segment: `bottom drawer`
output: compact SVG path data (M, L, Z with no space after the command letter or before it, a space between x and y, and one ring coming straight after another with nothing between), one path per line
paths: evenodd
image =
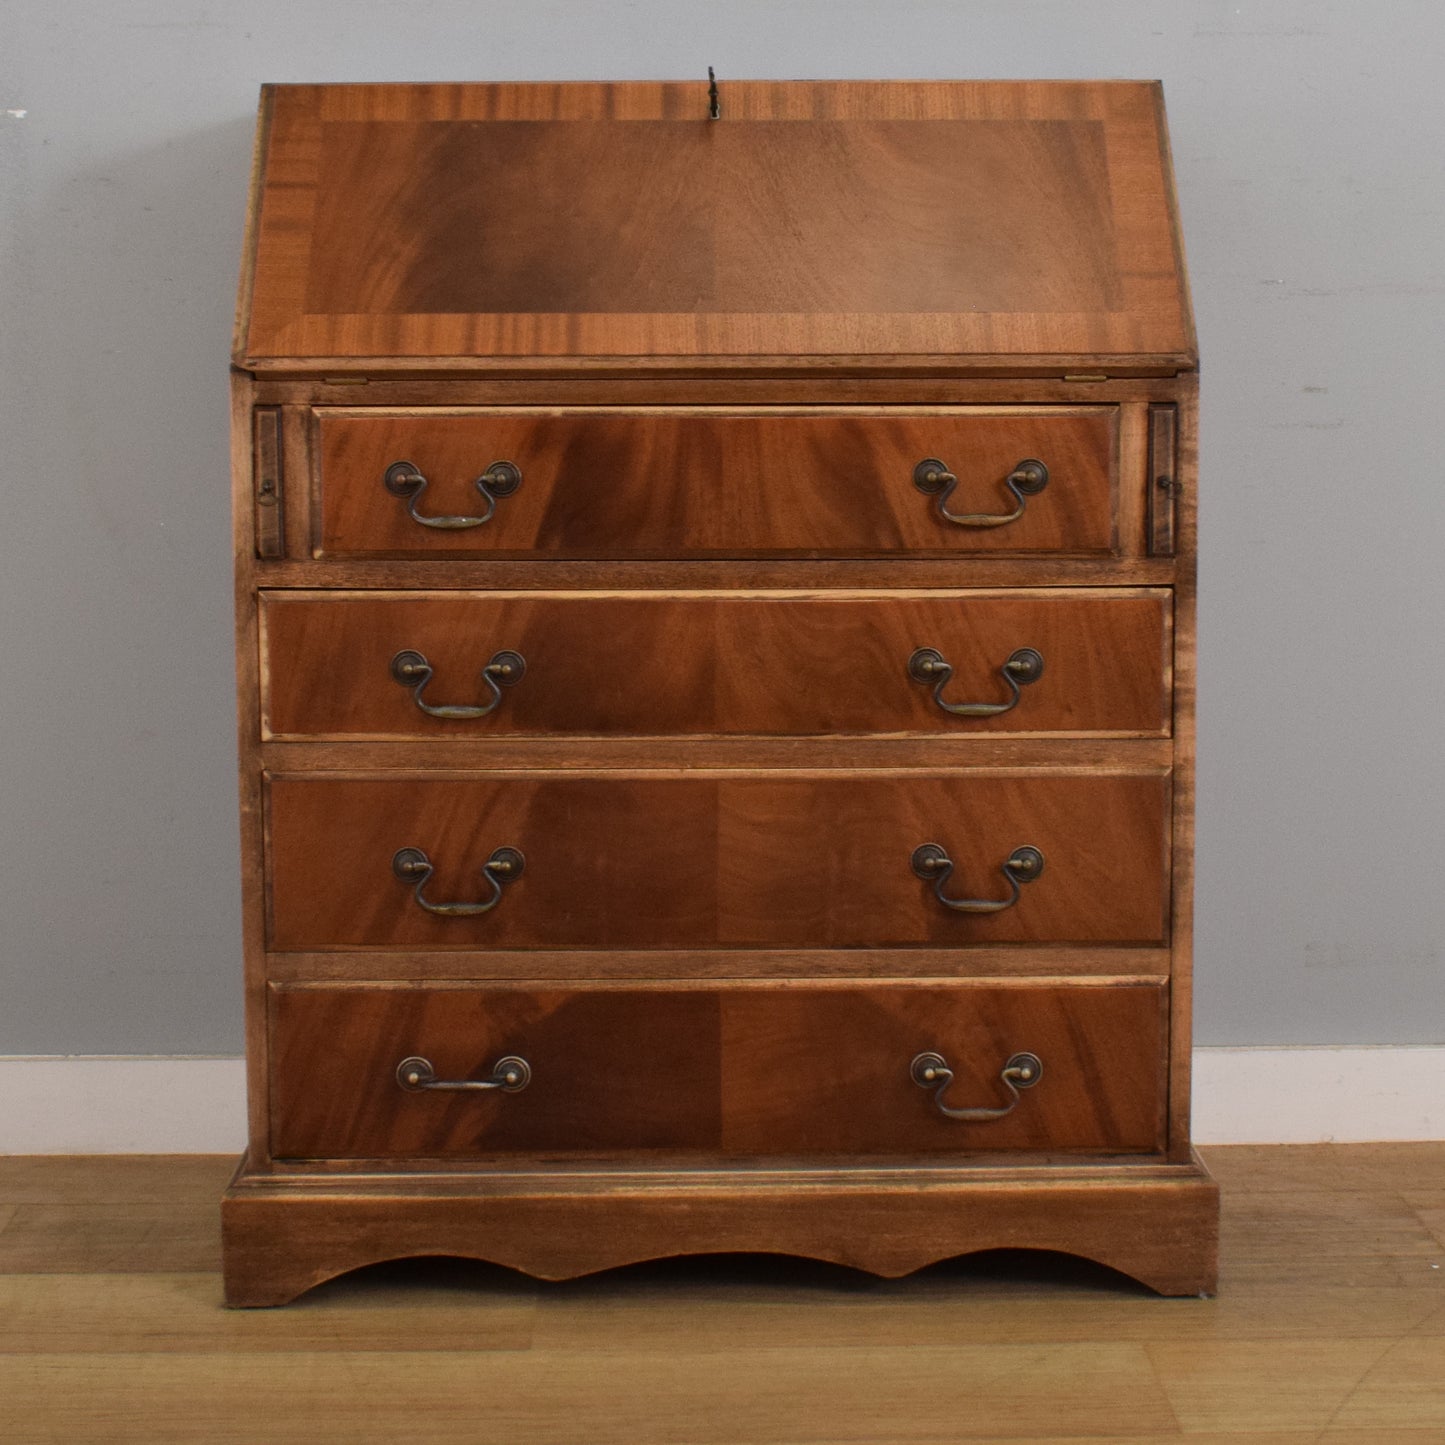
M469 985L282 985L271 994L272 1153L279 1158L474 1158L499 1154L568 1155L661 1151L717 1156L884 1155L1005 1150L1153 1152L1164 1145L1166 988L1162 983L1023 982L522 989ZM499 1082L509 1087L440 1087Z

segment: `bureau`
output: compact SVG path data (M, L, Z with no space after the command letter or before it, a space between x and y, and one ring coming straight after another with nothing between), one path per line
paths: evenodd
M793 1252L894 1276L956 1253L1011 1246L1083 1254L1174 1295L1214 1289L1218 1194L1189 1141L1197 362L1158 87L1147 83L825 83L287 86L264 90L231 375L249 1147L222 1205L227 1299L276 1305L349 1268L414 1254L480 1257L552 1279L688 1251Z

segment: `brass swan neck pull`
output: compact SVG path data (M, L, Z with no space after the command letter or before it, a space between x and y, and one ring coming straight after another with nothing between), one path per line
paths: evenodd
M1017 648L998 669L1010 690L1009 700L999 703L948 703L941 697L942 690L953 675L953 668L936 649L921 646L908 658L907 671L911 679L925 685L933 683L933 698L938 707L947 713L958 716L975 717L992 716L1008 712L1019 703L1022 687L1035 683L1042 675L1045 663L1042 655L1032 648Z
M941 845L929 843L916 848L911 857L911 866L917 877L933 883L935 895L942 904L954 911L973 914L999 913L1018 903L1021 885L1032 881L1040 876L1044 868L1044 857L1038 849L1028 845L1017 847L1002 864L1001 869L1012 890L1008 899L999 900L952 898L946 897L942 889L955 868L953 861Z
M465 1092L490 1091L519 1092L527 1088L532 1078L532 1068L526 1060L515 1055L499 1058L493 1066L490 1078L485 1080L441 1080L436 1077L434 1067L428 1059L413 1056L403 1059L396 1068L396 1079L399 1087L409 1092L432 1091Z
M413 896L416 903L430 914L449 917L466 917L487 913L501 901L504 885L514 882L522 875L525 865L524 855L517 849L504 846L495 850L483 866L483 872L491 885L492 895L482 902L434 903L424 897L423 888L434 872L434 866L423 850L409 847L400 850L393 856L392 865L394 874L405 883L413 884Z
M385 489L393 495L407 500L409 514L414 521L428 528L447 530L458 530L479 527L492 519L498 500L512 494L522 484L521 470L511 461L494 461L473 483L487 505L481 516L455 515L424 516L416 510L429 480L413 462L398 460L387 467L383 479Z
M515 651L505 650L496 652L482 669L482 677L491 693L490 699L482 705L449 705L429 704L421 695L433 676L433 668L425 656L414 650L397 652L391 663L390 672L395 681L412 691L413 700L419 709L430 716L442 719L479 719L492 713L502 702L502 688L512 686L521 680L526 670L525 658Z
M924 493L937 496L936 508L939 515L950 523L973 528L997 527L1013 522L1023 516L1028 497L1042 492L1049 482L1048 466L1036 459L1022 459L1005 479L1005 484L1017 501L1017 507L1009 514L967 514L950 512L946 503L958 484L959 478L937 458L925 458L916 465L913 475L914 485Z
M1016 1053L1007 1060L999 1076L1011 1096L1011 1102L1002 1107L958 1108L950 1107L943 1102L943 1096L955 1076L942 1055L935 1052L922 1052L913 1059L910 1066L910 1075L914 1083L923 1088L934 1090L934 1103L939 1112L952 1119L977 1122L999 1119L1011 1113L1021 1101L1020 1090L1033 1087L1042 1078L1043 1066L1038 1056L1027 1052Z

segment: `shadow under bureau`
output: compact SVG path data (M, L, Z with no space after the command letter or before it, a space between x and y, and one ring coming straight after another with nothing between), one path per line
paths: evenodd
M227 1299L277 1305L347 1268L407 1255L472 1255L553 1279L686 1251L785 1251L896 1275L958 1252L1014 1246L1085 1254L1175 1295L1214 1289L1218 1195L1189 1140L1197 363L1158 88L1150 83L756 83L722 85L715 118L705 84L287 85L264 90L233 363L233 471L250 1146L223 1204Z

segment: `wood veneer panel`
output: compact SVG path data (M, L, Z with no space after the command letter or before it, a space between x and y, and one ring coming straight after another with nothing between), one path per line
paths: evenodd
M940 771L956 768L1014 769L1040 766L1042 751L1037 737L1003 734L984 735L915 735L644 737L515 737L264 742L259 750L268 771L278 775L329 774L368 775L384 772L544 771L558 768L651 769L921 769ZM1118 772L1168 771L1174 754L1170 738L1086 738L1058 736L1048 738L1046 766L1058 770Z
M814 366L848 358L944 357L975 366L1017 358L1150 358L1172 370L1192 364L1194 340L1180 269L1158 86L1134 82L950 83L729 83L724 119L710 123L703 84L268 87L261 189L253 202L257 251L243 287L243 363L282 368L315 357L335 362L452 360L459 369L644 358L683 363L726 356Z
M1100 121L947 121L869 120L707 125L688 119L615 124L517 120L472 124L443 121L356 120L325 129L326 158L318 191L306 301L312 314L637 314L932 313L963 282L971 305L984 312L1118 310L1122 299L1108 226L1070 235L1072 217L1106 208L1107 160ZM1034 212L1027 227L1000 225L996 177L1016 168L1014 204ZM375 222L358 234L354 202L365 190ZM410 233L400 248L388 214L412 216Z
M744 567L725 559L696 560L630 559L608 561L525 559L360 559L256 563L256 580L267 589L362 589L629 590L652 588L668 591L697 589L730 590L743 581L751 589L927 589L1073 586L1152 587L1170 586L1179 574L1178 559L1116 558L1070 558L1046 554L1007 557L995 556L917 558L752 559Z
M277 950L383 947L417 949L930 945L1014 942L1159 942L1166 931L1168 777L1158 773L1087 775L1034 773L616 774L596 773L365 779L279 778L269 784L270 947ZM1009 894L1001 864L1021 845L1039 848L1047 865L1008 911L979 915L948 910L909 866L915 847L941 843L956 865L949 896L998 899ZM480 870L494 850L507 845L523 851L527 868L492 911L472 917L436 917L423 910L390 866L397 849L421 848L436 867L425 893L432 902L479 901L492 892Z
M505 991L417 986L400 988L275 988L272 1003L272 1113L277 1157L427 1157L517 1151L704 1149L716 1145L720 1134L719 1001L717 994L689 991ZM532 1067L532 1080L522 1092L448 1093L404 1091L396 1081L397 1065L406 1057L427 1057L440 1079L487 1078L498 1057L520 1054Z
M1049 942L1156 942L1166 936L1168 777L1157 774L1074 775L955 773L898 777L880 774L719 784L720 942L844 947L872 943L952 945ZM956 865L946 895L995 901L1009 896L1000 866L1017 846L1035 846L1046 858L1044 874L1022 888L1018 904L1004 913L970 914L948 910L908 865L914 849L926 841L941 844Z
M703 1150L711 1155L898 1154L1014 1149L1144 1153L1159 1148L1163 1117L1164 988L1157 986L953 985L947 989L914 987L553 990L425 987L303 987L272 990L273 1126L277 1156L297 1158L428 1158L502 1153ZM956 1069L950 1104L995 1107L1006 1100L996 1077L1011 1054L1025 1047L1044 1060L1044 1075L1007 1117L976 1124L947 1119L908 1075L913 1055L936 1047ZM414 1054L426 1057L443 1080L487 1079L500 1056L521 1056L532 1068L531 1082L518 1093L405 1091L396 1082L397 1065Z
M1166 947L1127 945L976 945L965 948L916 946L887 948L800 949L727 948L650 950L533 949L506 951L389 951L274 953L268 956L268 976L272 982L446 981L627 980L633 981L766 979L810 981L879 978L944 978L1077 977L1164 981L1169 976L1170 954Z
M1056 375L960 376L949 373L942 361L917 374L881 374L843 366L830 374L806 377L763 375L737 365L715 375L652 375L636 370L626 376L510 377L503 376L441 377L401 374L353 375L259 375L256 379L256 404L354 408L362 405L383 407L576 406L650 406L847 405L851 406L1032 405L1172 404L1178 394L1178 378L1093 372L1067 381Z
M1166 989L1156 984L1074 986L1037 983L954 983L947 988L877 986L817 991L804 988L740 989L723 996L724 1149L742 1153L872 1153L1026 1149L1118 1153L1155 1151L1163 1144ZM1027 1049L1043 1062L1043 1075L1006 1117L971 1123L948 1118L909 1076L910 1061L923 1050L940 1052L956 1075L943 1100L952 1108L1001 1108L1011 1100L998 1075L1012 1054Z
M718 937L716 784L701 780L611 779L594 775L504 780L274 780L269 789L272 948L363 946L461 948L534 946L550 942L592 947L658 946ZM411 886L393 875L392 858L399 848L422 848L436 868L426 894L434 902L483 900L491 892L482 867L495 848L520 848L527 868L493 911L476 917L434 917L415 903Z
M329 557L459 557L638 558L1020 553L1107 554L1115 550L1115 408L1017 408L905 412L620 410L318 411L316 449L322 490L319 554ZM484 525L456 530L425 527L383 483L391 465L410 461L428 480L418 513L480 516L486 507L473 482L498 461L512 462L523 478ZM979 528L950 524L914 482L915 467L934 458L960 478L947 503L953 513L1009 515L1019 503L1005 482L1022 461L1042 461L1049 481L1013 523Z
M584 594L262 594L264 725L271 737L468 739L515 735L608 735L910 733L945 736L1002 733L1161 735L1168 727L1169 597L1165 592L1051 591L868 596ZM1006 703L1011 693L999 670L1017 648L1033 648L1045 659L1042 677L1021 688L1016 708L987 718L949 715L934 702L933 687L910 679L906 662L921 645L939 650L955 671L941 695L946 703ZM422 696L426 704L486 705L494 699L481 669L502 648L523 656L527 671L483 719L430 717L390 672L392 659L404 650L419 651L434 670Z

